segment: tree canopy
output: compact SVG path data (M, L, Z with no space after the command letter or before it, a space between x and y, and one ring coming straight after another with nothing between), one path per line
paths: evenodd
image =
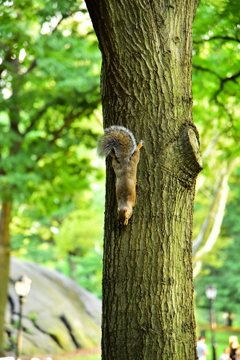
M238 245L239 230L237 223L239 195L237 188L239 173L239 159L240 155L239 138L240 124L239 120L240 72L239 62L240 56L240 30L239 17L240 13L238 1L218 1L210 0L201 2L198 8L193 31L193 46L194 50L193 61L193 91L194 105L193 110L194 118L200 132L204 169L199 177L198 190L195 203L195 214L194 235L196 240L200 235L202 242L194 259L196 271L199 275L195 280L196 292L196 305L206 307L205 286L214 283L218 289L218 295L215 303L217 310L227 312L238 312L239 292L236 287L237 261L236 249ZM215 227L215 236L212 236L212 242L208 241L213 233L214 224L218 221L219 225ZM202 269L196 266L197 262L203 265Z
M18 1L1 3L0 78L0 140L1 144L0 189L2 200L13 203L11 233L13 254L52 266L56 263L59 269L74 277L74 267L70 266L70 258L76 259L76 255L94 258L96 268L93 272L94 278L101 265L102 229L100 204L103 200L103 191L98 195L102 188L103 170L102 163L96 158L95 147L101 128L99 81L101 59L96 39L83 1L58 1L54 2L32 1L24 2ZM78 227L83 232L72 233L72 239L69 231L65 230L65 238L63 235L69 213L74 220L70 227L75 226L78 218ZM97 224L94 228L90 225L90 218L95 218ZM100 285L96 285L95 293L101 296ZM90 290L94 290L95 282L88 281ZM86 271L83 264L83 283ZM97 282L100 284L100 274ZM87 237L86 228L89 233Z
M2 148L1 157L1 187L15 199L25 202L34 191L41 193L40 188L46 193L38 194L45 197L45 206L53 202L52 193L49 185L54 186L55 191L54 198L65 196L66 189L70 196L75 189L85 186L84 181L87 173L94 170L90 163L89 157L84 154L84 149L93 149L96 141L96 131L92 125L84 126L82 120L90 116L100 103L99 86L100 58L95 38L89 26L84 23L84 12L79 11L82 2L74 1L64 1L52 2L30 1L28 5L15 1L14 5L10 2L6 2L2 5L1 22L1 42L0 55L2 60L0 65L1 77L1 144Z
M228 196L228 183L239 163L240 148L238 142L239 124L239 82L240 78L239 59L240 54L239 49L240 34L239 23L239 11L237 1L214 1L210 0L201 2L198 8L193 30L193 47L194 51L193 60L193 110L194 118L200 132L204 171L199 175L195 208L195 218L194 235L196 239L202 233L202 253L201 260L196 253L196 260L204 261L209 257L217 259L217 247L224 246L224 237L216 244L220 231L221 225ZM212 233L211 241L207 241ZM208 220L206 214L211 214ZM215 245L215 251L211 251Z

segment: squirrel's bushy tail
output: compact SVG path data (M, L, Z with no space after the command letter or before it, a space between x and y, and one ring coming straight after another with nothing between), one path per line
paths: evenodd
M99 139L98 144L98 154L101 156L106 156L110 155L113 151L117 158L130 157L135 151L137 146L133 133L126 128L122 126L112 126L104 130L104 135Z

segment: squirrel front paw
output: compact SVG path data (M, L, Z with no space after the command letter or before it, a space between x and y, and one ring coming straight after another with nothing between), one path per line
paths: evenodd
M142 148L144 143L143 140L140 140L140 141L137 147L138 150Z

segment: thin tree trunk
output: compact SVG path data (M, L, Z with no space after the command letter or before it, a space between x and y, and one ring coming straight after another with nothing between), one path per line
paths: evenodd
M192 216L196 177L201 168L199 150L198 133L192 123L191 112L192 99L191 90L191 28L197 2L193 0L167 1L87 0L89 10L98 38L103 57L102 72L102 92L104 123L105 127L115 124L127 126L136 135L137 141L144 140L138 173L137 203L132 217L127 226L118 225L114 185L115 179L111 165L111 161L107 161L107 173L104 251L103 286L102 355L103 360L147 360L152 359L170 360L197 359L195 341L195 324L193 304L192 253Z
M68 258L69 272L69 277L73 280L77 282L77 279L75 275L76 267L76 262L74 260L76 256L75 254L69 253L68 252L68 256L67 260Z
M5 313L7 298L8 281L9 277L10 255L10 242L9 227L11 216L11 203L4 202L1 209L0 226L0 285L0 342L0 356L4 356L4 325Z
M202 160L204 165L205 161L205 158L207 162L209 158L209 157L214 156L213 151L214 153L214 148L218 141L220 137L221 133L219 132L217 132L212 138L209 143L204 152L202 155ZM198 191L203 186L206 179L207 178L203 175L200 175L197 180L196 189L196 195Z
M223 220L229 189L228 185L228 181L231 171L226 170L221 176L216 188L210 210L206 217L198 236L193 242L193 255L196 260L200 258L211 250L217 239L219 235L221 229L221 225ZM200 247L204 242L204 246L200 248Z
M207 253L211 251L217 240L220 233L226 205L229 191L228 181L233 169L235 164L238 159L236 159L228 164L220 176L213 198L211 206L208 214L197 237L193 242L193 257L194 267L193 272L194 278L198 275L201 269L202 265L202 257Z

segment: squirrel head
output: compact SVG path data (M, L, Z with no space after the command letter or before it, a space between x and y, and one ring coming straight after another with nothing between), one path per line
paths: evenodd
M129 218L132 216L132 208L129 207L125 207L121 209L119 207L118 210L118 218L119 220L122 225L127 225L128 223Z

